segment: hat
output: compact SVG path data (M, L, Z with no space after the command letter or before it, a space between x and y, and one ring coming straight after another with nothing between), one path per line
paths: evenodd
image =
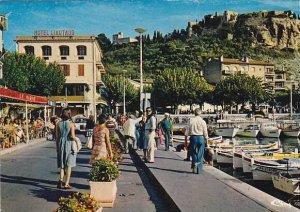
M168 113L163 114L169 116L171 114Z

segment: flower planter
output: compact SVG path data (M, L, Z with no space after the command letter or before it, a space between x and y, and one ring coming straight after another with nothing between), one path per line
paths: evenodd
M101 207L107 208L111 208L113 207L116 196L117 190L116 179L115 181L109 182L96 182L90 181L91 196L93 196L96 200L100 202Z

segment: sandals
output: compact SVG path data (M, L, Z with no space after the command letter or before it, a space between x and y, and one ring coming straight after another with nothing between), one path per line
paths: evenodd
M64 188L66 190L72 189L73 188L69 185L65 185Z

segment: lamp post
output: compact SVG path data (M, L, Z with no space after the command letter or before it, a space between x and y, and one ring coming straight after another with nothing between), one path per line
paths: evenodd
M143 111L143 95L142 97L143 91L143 79L142 62L142 35L145 31L146 33L146 29L140 28L136 28L135 30L138 34L139 32L140 42L140 111Z
M290 83L291 83L290 94L290 119L292 119L293 115L293 105L292 100L293 102L292 94L293 88L293 84L294 82L292 77Z
M125 74L127 71L128 70L123 70L123 81L124 79L123 84L123 114L125 117L126 113L126 101L125 94L126 96L125 89L126 88L125 81Z

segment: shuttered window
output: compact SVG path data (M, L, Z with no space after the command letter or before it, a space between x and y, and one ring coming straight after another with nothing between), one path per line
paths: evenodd
M79 64L78 67L78 76L84 76L84 64Z
M62 67L61 68L65 76L70 76L70 65L66 65L64 64L60 66Z

